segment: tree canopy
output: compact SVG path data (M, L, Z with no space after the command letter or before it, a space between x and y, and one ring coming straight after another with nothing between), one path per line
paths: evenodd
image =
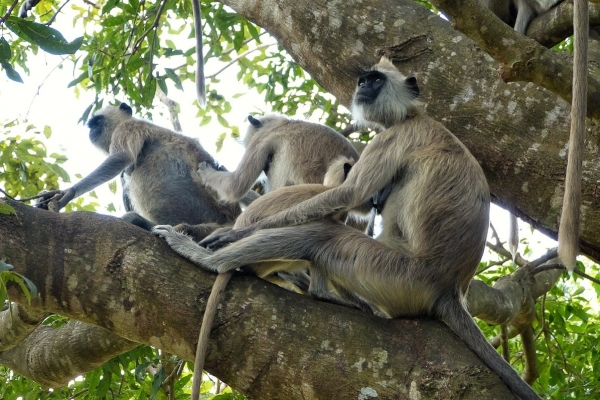
M3 101L17 96L16 81L28 85L33 69L45 69L51 82L56 67L70 71L70 78L59 84L88 103L71 121L85 121L94 109L115 100L129 102L139 116L154 119L166 113L177 130L183 107L195 113L192 124L197 132L213 131L219 149L227 138L240 138L240 104L261 101L267 110L309 117L339 130L350 124L349 106L357 73L387 55L404 74L416 75L427 112L460 138L483 166L495 203L511 211L537 230L555 239L560 217L570 120L572 3L565 2L532 21L526 36L519 35L474 0L382 0L311 2L280 0L201 2L207 79L207 106L198 108L193 91L195 51L191 1L98 1L11 0L0 3L0 64L6 77L0 91ZM57 214L23 205L20 200L46 190L64 188L79 171L67 172L65 155L50 150L57 139L53 127L64 115L37 125L2 112L0 151L0 278L0 399L119 398L187 398L190 388L191 368L197 332L214 277L176 256L161 240L116 218L82 211L115 212L119 201L83 196L70 203L65 213ZM442 323L426 320L385 320L285 291L250 276L236 276L228 288L212 334L206 368L215 377L207 377L202 389L209 398L394 398L510 398L510 390ZM469 288L468 308L492 342L543 398L595 397L600 393L597 342L599 282L596 261L600 259L600 172L598 154L600 100L598 32L600 7L591 3L587 137L584 168L581 240L582 257L574 274L568 275L556 264L554 251L534 257L534 244L524 239L514 262L505 245L506 239L491 226L487 254ZM357 131L349 137L363 146L374 133ZM178 105L172 98L186 99Z

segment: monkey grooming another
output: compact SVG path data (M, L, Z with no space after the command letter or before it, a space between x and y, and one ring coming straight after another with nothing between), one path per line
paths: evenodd
M214 249L230 244L213 252L183 239L180 235L157 226L155 232L163 236L175 251L207 270L223 273L245 265L271 260L306 260L311 262L310 293L319 298L331 300L328 284L332 283L345 302L353 304L358 297L391 317L431 316L444 322L522 399L539 399L535 392L523 381L512 367L493 349L465 309L465 295L484 250L489 221L490 194L486 179L479 164L463 144L441 124L421 112L417 98L419 91L415 77L405 78L386 57L359 77L352 108L354 119L365 124L386 129L370 142L342 184L243 229L235 229L202 241ZM363 203L388 185L392 185L382 212L382 233L375 239L349 227L326 219Z
M258 221L310 198L342 183L356 160L339 155L331 164L325 175L323 184L307 184L283 187L263 195L249 205L246 209L236 220L233 229L242 229ZM233 275L233 270L217 275L208 299L199 335L194 366L194 374L192 384L192 400L198 399L201 381L210 333L222 293ZM294 292L304 293L290 278L300 277L299 279L306 281L311 280L306 273L310 268L310 262L302 260L277 261L264 261L244 266L245 270L250 270L263 279ZM164 230L179 236L184 243L190 243L197 246L190 237L177 232L183 231L177 227L163 226L156 226L152 231L160 236ZM348 212L342 212L331 217L332 220L341 223L346 219ZM283 279L278 273L285 272L287 279ZM207 224L197 226L202 227Z
M81 195L110 180L122 172L124 201L127 212L122 218L148 230L156 224L177 224L183 222L195 224L210 222L221 224L232 223L241 212L239 205L219 201L209 189L201 185L197 170L198 163L205 162L217 168L218 166L212 157L205 151L197 140L156 125L148 121L134 118L131 107L122 102L118 107L106 107L96 112L87 124L90 129L89 137L92 143L108 155L105 161L89 175L67 190L58 190L45 193L44 200L58 200L58 209L62 208L72 199Z
M267 175L266 192L286 186L311 183L321 184L331 162L340 155L356 160L360 157L350 141L334 130L324 125L298 120L293 120L278 113L257 118L251 116L247 117L250 124L244 140L246 150L236 170L232 172L216 171L206 164L200 164L203 183L217 192L220 199L232 202L239 201L248 191L263 171Z

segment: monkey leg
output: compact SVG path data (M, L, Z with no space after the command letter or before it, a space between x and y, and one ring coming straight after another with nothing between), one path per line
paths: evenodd
M206 270L213 272L218 272L216 268L213 268L210 264L205 261L211 254L212 252L200 246L194 242L192 238L180 232L176 232L172 226L168 225L157 225L152 228L152 233L165 239L171 248L180 255Z
M135 212L131 211L124 214L121 218L126 221L131 223L148 231L151 231L155 224L151 221L141 216Z
M173 229L177 232L180 232L192 237L194 241L198 242L202 240L208 236L213 233L225 232L231 229L231 225L228 226L216 223L206 223L202 224L192 225L185 223L180 223L182 224L175 225Z

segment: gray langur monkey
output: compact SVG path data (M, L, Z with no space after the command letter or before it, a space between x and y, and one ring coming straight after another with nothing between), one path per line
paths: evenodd
M204 162L199 168L203 183L217 192L220 199L231 202L240 200L251 188L262 172L266 174L265 193L286 186L312 183L321 184L332 160L339 156L344 156L358 161L359 155L349 140L334 130L324 125L289 118L279 114L271 114L257 118L247 117L250 124L244 139L245 152L236 170L232 172L216 171ZM348 223L360 230L365 230L374 216L369 209L361 208L351 212Z
M330 165L325 175L323 184L306 184L283 187L263 195L250 204L246 209L236 220L233 229L242 229L274 214L310 198L342 183L355 162L353 158L338 156ZM233 275L233 269L217 276L208 299L199 335L195 359L191 399L198 400L202 374L204 366L210 333L222 293ZM244 269L252 271L261 278L297 293L304 293L290 278L302 280L311 282L306 272L310 269L310 263L304 260L274 261L265 260L261 262L244 265ZM185 247L198 245L188 236L177 232L177 227L165 226L154 226L153 232L161 236L166 232L176 236L183 242ZM343 223L347 216L348 212L341 212L331 217L332 222ZM285 271L285 279L278 274ZM229 229L222 228L219 233Z
M517 11L516 19L514 29L518 32L524 35L525 34L529 24L533 18L540 14L544 13L563 0L514 0Z
M106 107L96 112L88 122L90 130L89 136L92 143L108 155L105 161L89 175L69 189L48 192L43 195L46 200L58 200L58 209L62 208L72 199L81 195L110 180L122 172L125 208L129 211L122 218L148 230L156 224L177 224L181 222L197 223L212 222L221 224L232 223L241 212L239 205L222 202L216 199L215 194L200 184L197 169L198 162L206 162L218 168L213 158L205 151L197 140L156 125L148 121L132 117L132 108L122 102L118 107Z
M524 35L530 22L537 16L549 10L563 0L479 0L481 4L487 8L506 23L514 27L516 31Z
M574 0L574 46L571 125L563 207L560 222L558 238L558 254L560 259L569 271L573 271L576 266L576 257L579 252L579 234L581 195L582 163L585 138L587 103L587 76L588 72L587 57L589 22L588 0Z
M244 141L246 150L236 170L232 172L217 171L204 164L200 166L203 182L217 192L220 199L233 202L241 199L247 192L263 171L267 177L266 192L286 186L311 183L321 184L331 162L341 155L358 161L359 155L350 142L336 131L324 125L298 120L294 120L280 114L272 114L257 118L248 116L249 125Z
M248 264L271 260L307 260L311 262L310 293L319 298L331 299L328 282L338 288L343 300L361 299L390 317L432 316L444 322L522 399L540 399L537 395L490 345L464 307L465 295L484 250L489 222L490 195L488 185L481 167L465 146L441 124L422 112L416 99L419 92L415 77L405 78L386 57L359 77L352 108L354 120L386 130L377 134L367 146L343 183L295 206L257 222L246 229L231 231L204 241L213 249L231 243L217 250L204 249L191 242L183 243L177 234L165 231L159 232L178 253L208 270L223 273ZM344 225L326 219L363 203L389 184L392 186L382 211L382 233L375 239Z

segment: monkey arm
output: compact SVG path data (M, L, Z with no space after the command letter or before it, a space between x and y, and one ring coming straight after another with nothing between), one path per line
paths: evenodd
M237 202L248 192L267 164L270 156L273 150L271 145L259 145L248 148L238 166L234 172L229 172L217 171L211 168L206 164L200 163L198 171L204 184L210 187L217 192L220 199L231 202Z
M93 189L103 183L115 177L132 162L131 158L126 152L118 152L109 155L107 159L97 168L91 173L79 182L70 188L65 190L48 192L44 199L47 200L58 200L58 209L63 208L71 200Z
M342 211L347 211L365 204L375 194L398 179L406 162L407 149L405 144L397 140L399 136L394 127L380 134L368 145L361 157L350 171L345 181L339 186L328 190L288 209L272 215L245 228L211 236L200 242L200 245L215 250L229 243L237 241L251 235L254 231L301 224L324 219Z

